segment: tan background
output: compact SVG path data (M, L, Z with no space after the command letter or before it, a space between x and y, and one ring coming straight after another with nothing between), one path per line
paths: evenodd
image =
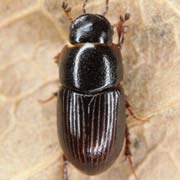
M62 158L62 152L59 146L56 131L56 100L44 105L40 105L36 100L48 97L52 92L56 91L57 87L56 79L58 78L57 66L53 62L53 58L67 41L68 29L69 24L64 14L61 9L60 0L0 0L0 180L61 180ZM128 120L131 132L133 159L136 166L137 173L141 180L180 180L180 64L180 0L110 0L110 9L108 17L112 23L117 22L120 13L131 12L131 18L128 23L129 27L122 53L124 58L125 78L125 90L129 97L129 100L137 113L143 117L148 117L153 115L149 122L141 126L135 126L131 117ZM121 156L112 167L106 172L98 176L90 177L84 175L77 171L74 167L70 166L69 171L70 180L134 180L128 165L123 156ZM91 1L88 6L88 12L103 12L105 0ZM72 16L75 17L81 13L82 0L70 1L72 8Z

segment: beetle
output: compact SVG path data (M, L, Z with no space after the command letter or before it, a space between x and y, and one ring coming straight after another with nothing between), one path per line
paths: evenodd
M133 113L130 105L126 99L122 85L123 77L123 73L122 58L120 50L124 39L125 28L124 23L129 19L130 15L120 16L119 22L114 26L104 17L107 14L109 1L106 0L106 9L103 15L86 13L86 5L88 1L85 0L83 4L83 14L73 20L70 15L71 8L69 8L67 3L63 1L62 7L71 23L70 25L69 44L65 45L62 51L55 57L55 61L58 65L59 69L59 79L62 86L54 96L58 96L57 105L57 125L59 141L64 153L63 159L64 159L63 179L68 180L67 165L69 162L82 172L89 175L95 175L103 172L111 166L117 158L122 150L123 144L125 144L124 153L128 160L133 173L137 179L132 163L131 156L129 134L128 127L126 121L126 110L137 120L142 120ZM114 31L114 27L116 27L118 38L118 44L112 42Z

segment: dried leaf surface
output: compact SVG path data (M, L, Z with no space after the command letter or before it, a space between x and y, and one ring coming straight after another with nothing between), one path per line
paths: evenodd
M0 65L0 144L0 180L57 180L61 179L63 161L61 148L59 147L56 129L56 100L44 105L39 104L37 100L47 97L58 88L57 80L58 76L58 70L56 66L53 62L53 58L68 40L68 28L69 24L61 8L61 2L56 0L9 0L0 2ZM128 30L122 51L125 74L124 80L125 84L125 90L134 109L137 113L143 117L151 117L149 122L139 126L135 125L133 118L127 118L130 128L132 143L133 161L136 166L136 172L141 180L179 180L180 174L180 125L179 121L180 113L180 35L180 1L176 0L172 1L168 0L135 0L124 0L120 1L116 0L111 0L108 17L113 24L117 22L120 13L131 12L131 18L128 23ZM98 176L90 177L82 174L70 165L69 170L69 179L72 180L121 180L134 179L128 165L122 155L111 168L106 172ZM92 0L87 7L89 12L98 13L104 10L104 0L96 1ZM72 16L75 17L81 14L81 9L82 1L76 1L69 2L72 7Z

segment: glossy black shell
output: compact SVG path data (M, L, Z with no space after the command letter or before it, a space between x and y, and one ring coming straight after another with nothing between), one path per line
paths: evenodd
M59 91L57 109L57 117L58 131L60 143L66 158L71 163L77 168L83 172L90 175L94 175L102 172L109 168L117 158L122 148L125 134L125 106L123 89L119 87L119 85L123 78L122 58L118 46L112 43L112 37L113 31L111 26L107 19L99 15L86 14L77 18L72 24L70 28L70 39L71 45L66 45L61 54L61 58L59 61L59 70L60 82L62 86Z
M122 148L124 139L125 129L125 106L123 89L117 89L104 91L95 95L88 95L80 94L65 88L62 88L59 93L57 109L58 125L58 131L60 143L65 155L70 162L77 168L85 173L90 175L94 175L102 172L109 168L112 164L117 158Z
M95 43L110 43L112 42L113 30L112 26L106 18L100 15L94 14L84 14L80 16L73 21L70 27L70 32L69 39L72 44L84 43L88 42Z
M70 47L66 47L60 61L59 67L60 83L64 86L68 88L79 92L86 93L96 93L108 88L117 87L123 78L123 71L121 57L119 50L117 46L111 45L110 46L106 45L97 45L90 43L86 43L80 46Z

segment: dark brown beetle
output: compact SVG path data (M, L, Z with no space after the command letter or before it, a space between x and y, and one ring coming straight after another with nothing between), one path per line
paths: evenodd
M121 46L124 39L124 22L130 18L128 13L124 17L120 16L120 19L116 26L119 38L117 45L112 42L113 33L114 33L113 27L105 17L108 9L108 0L106 0L106 10L103 15L93 14L87 14L85 8L87 0L84 0L83 9L84 14L79 16L73 21L69 14L70 10L67 3L63 2L62 7L71 22L69 39L71 44L65 46L63 49L55 58L59 66L59 72L60 82L62 86L58 92L53 95L58 95L57 112L57 119L59 140L64 153L64 159L65 161L63 179L67 179L67 162L72 163L76 168L89 175L95 175L104 171L110 167L120 154L125 140L125 155L129 161L134 174L138 178L135 174L131 159L131 153L129 147L130 143L128 129L125 121L126 117L125 109L127 108L130 114L131 115L138 120L142 120L136 117L131 110L129 105L125 98L124 92L121 83L123 79L123 74L122 59L120 51Z

